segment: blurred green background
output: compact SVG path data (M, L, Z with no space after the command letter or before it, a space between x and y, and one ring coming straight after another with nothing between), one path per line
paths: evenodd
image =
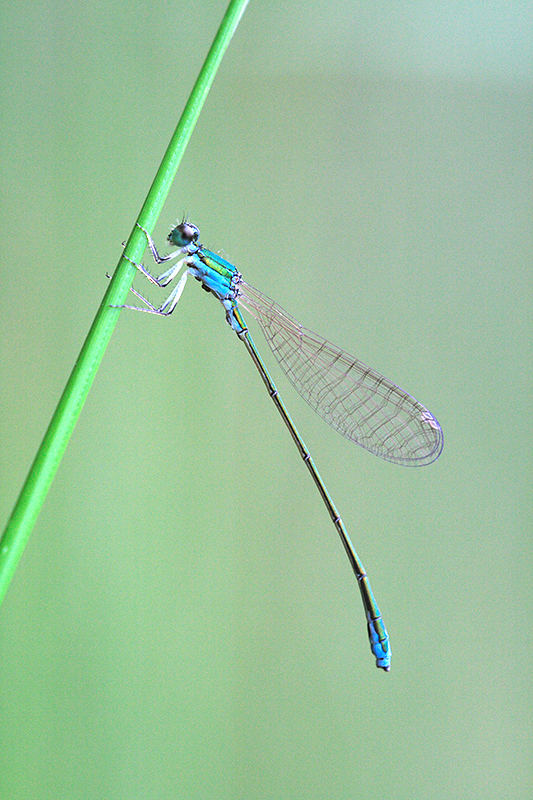
M117 798L249 800L531 798L531 354L532 4L524 3L261 2L252 0L214 84L155 235L162 246L169 224L186 212L200 227L204 244L231 259L251 282L308 325L395 380L436 413L445 431L445 451L435 465L414 471L383 462L344 440L312 413L273 366L273 374L335 500L372 580L393 643L392 673L377 671L370 653L358 590L336 533L243 347L225 323L221 308L192 281L170 321L124 312L1 612L0 793L1 800ZM114 267L224 11L226 2L22 2L0 10L3 270L1 291L2 517L7 518ZM268 347L256 333L269 365Z

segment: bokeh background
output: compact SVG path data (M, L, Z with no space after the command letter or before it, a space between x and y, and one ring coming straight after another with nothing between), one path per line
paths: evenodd
M272 371L365 563L392 638L392 673L377 671L368 647L358 589L335 531L242 345L224 322L221 308L192 281L171 320L124 312L1 612L0 793L1 800L115 798L251 800L525 799L533 795L531 747L531 506L532 4L504 2L263 2L252 0L214 84L155 235L162 244L170 223L185 212L199 225L204 243L236 263L247 279L302 321L392 378L435 412L445 431L445 450L437 463L417 471L384 463L336 435L300 400L274 365ZM7 518L107 284L105 270L113 270L226 6L224 2L22 2L0 9L2 174L1 407L1 504Z

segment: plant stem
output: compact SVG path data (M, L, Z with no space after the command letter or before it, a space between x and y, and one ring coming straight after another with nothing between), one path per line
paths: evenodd
M50 487L91 386L118 318L119 309L111 306L124 304L135 274L135 268L121 256L120 260L69 378L0 541L0 603L2 602ZM230 0L227 10L140 212L137 222L151 232L161 211L188 143L223 56L249 0ZM147 241L140 229L135 224L124 251L133 261L140 261Z

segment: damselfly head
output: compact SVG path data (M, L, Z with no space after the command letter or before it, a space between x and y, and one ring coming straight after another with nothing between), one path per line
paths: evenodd
M168 238L169 243L185 250L191 245L196 245L199 237L199 229L193 224L185 221L180 223L171 230L167 238Z

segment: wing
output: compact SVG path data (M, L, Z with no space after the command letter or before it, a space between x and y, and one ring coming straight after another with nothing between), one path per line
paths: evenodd
M272 300L242 280L239 286L239 301L259 323L274 355L287 377L304 400L337 431L372 453L391 462L408 466L428 465L440 455L443 445L443 434L437 419L412 396L365 364L301 325Z

